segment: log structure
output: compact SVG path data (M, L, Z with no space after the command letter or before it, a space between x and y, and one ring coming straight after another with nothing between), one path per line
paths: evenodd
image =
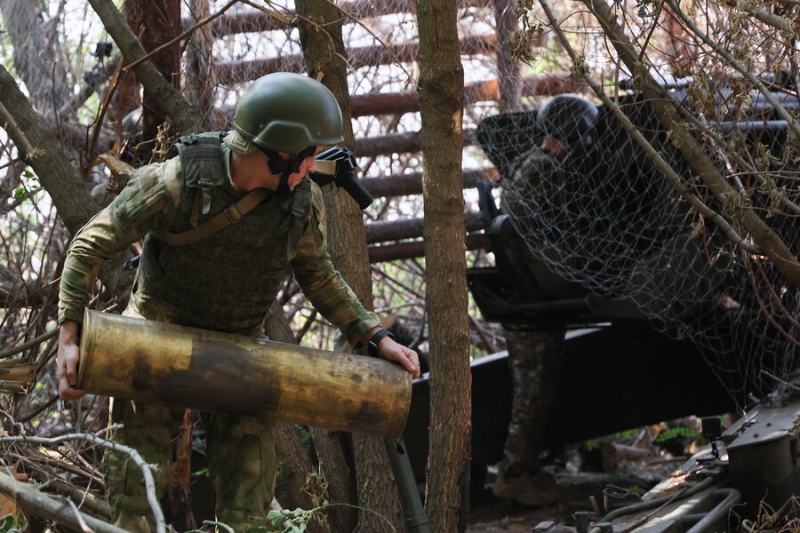
M522 98L579 91L582 84L567 72L555 74L522 76L516 67L507 43L518 23L506 0L458 0L459 8L494 14L495 31L487 30L486 26L473 33L465 32L460 39L461 55L470 59L495 57L495 76L464 84L465 107L495 103L499 110L520 110ZM370 261L384 261L423 256L422 220L378 221L366 219ZM216 83L229 86L244 83L271 72L284 71L305 72L303 55L288 53L254 59L223 61L214 65ZM392 92L378 91L352 94L350 104L351 118L378 117L393 120L407 114L419 112L419 94L415 89ZM287 33L292 31L292 12L273 13L253 11L225 14L210 25L212 38L225 39L231 36L270 32ZM356 72L360 69L381 66L414 64L419 59L419 43L415 41L388 41L372 46L356 46L347 49L348 68ZM421 136L418 130L356 138L354 151L357 157L372 159L384 156L414 155L421 151ZM422 172L411 168L411 172L389 176L360 178L363 186L377 199L389 199L422 195ZM415 14L417 6L413 1L372 2L365 0L352 0L339 4L345 26L362 20L397 14ZM482 224L475 213L465 213L467 224L466 247L471 250L487 249ZM479 181L494 181L499 177L497 171L492 165L481 168L464 168L464 190L475 188ZM216 110L217 129L222 129L231 123L236 104L230 104ZM465 126L463 133L465 147L476 146L475 127ZM192 21L185 20L183 24L185 30L192 26Z

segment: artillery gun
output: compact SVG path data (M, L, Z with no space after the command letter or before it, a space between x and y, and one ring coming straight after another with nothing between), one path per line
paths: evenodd
M568 329L560 387L546 427L545 443L552 448L692 414L712 420L722 413L743 412L751 419L712 437L729 443L727 452L685 467L694 472L701 466L719 473L686 513L706 516L696 523L670 519L658 526L665 531L716 529L731 506L746 501L749 507L768 492L773 503L790 496L799 479L794 467L798 454L789 443L795 438L792 429L800 404L764 376L772 372L785 376L798 366L792 315L799 316L797 289L767 266L753 282L752 268L720 230L701 217L670 187L648 154L619 125L611 110L599 105L591 146L586 147L570 181L561 188L568 201L557 205L543 201L530 211L532 222L499 211L491 184L479 188L488 249L494 254L494 266L467 269L469 289L485 319L511 328ZM768 183L785 188L798 169L790 126L776 111L773 101L794 115L800 105L789 77L765 78L771 98L752 90L744 100L724 84L715 90L710 108L697 109L687 96L696 89L691 80L672 80L664 85L677 104L695 118L691 133L730 182L750 194L754 209L776 210L766 219L770 227L794 251L800 250L800 235L783 207L771 205L768 195L753 192ZM472 437L473 484L482 485L486 467L501 460L511 411L512 387L505 351L473 362ZM544 139L536 124L536 111L502 113L485 119L479 126L476 140L499 172L502 187L521 156ZM618 106L681 177L683 184L719 213L725 210L676 147L650 104L632 90L619 97ZM423 478L427 449L427 380L416 380L405 438L418 480ZM776 328L763 313L758 300L769 291L777 292L787 314ZM740 154L762 171L759 177L736 173L729 155L737 142ZM754 423L775 423L769 437L743 436ZM610 531L624 519L616 518L596 531ZM778 447L765 455L762 437ZM555 246L563 253L557 259L543 251ZM733 480L733 492L719 492ZM576 526L577 533L587 533L590 527ZM675 235L688 235L678 246Z

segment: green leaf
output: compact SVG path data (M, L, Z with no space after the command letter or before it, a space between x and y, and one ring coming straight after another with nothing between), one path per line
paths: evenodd
M23 187L19 187L14 190L13 196L15 202L21 202L27 200L29 196L27 190Z
M288 518L286 516L282 511L274 510L270 510L268 513L267 518L270 523L274 525L279 525Z

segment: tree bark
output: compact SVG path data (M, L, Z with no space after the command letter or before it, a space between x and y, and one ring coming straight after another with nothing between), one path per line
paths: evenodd
M126 533L125 531L96 518L77 511L71 506L64 502L56 500L41 492L29 484L14 480L11 476L1 473L0 478L0 493L7 495L17 502L22 507L35 511L36 515L41 517L78 530L83 530L85 526L98 533Z
M13 44L14 67L26 84L32 102L41 110L47 110L47 114L51 116L61 107L72 92L67 81L66 63L58 57L58 53L43 31L44 22L28 0L1 0L0 7L8 36Z
M466 272L464 241L465 230L463 220L464 204L461 182L463 91L464 74L458 45L456 4L447 0L426 0L418 3L418 21L420 36L420 76L419 87L422 124L424 213L425 217L425 250L427 273L426 308L428 312L430 333L430 435L426 505L433 531L465 532L468 509L471 419L471 403Z
M95 214L96 208L87 191L84 181L60 147L60 141L51 129L47 121L34 111L25 95L20 91L14 78L0 64L0 92L3 96L0 106L0 122L24 158L33 169L52 198L62 220L69 231L74 234L81 227Z
M166 0L156 3L145 0L128 0L124 8L131 28L135 28L142 46L151 56L151 61L156 69L176 90L180 92L180 61L181 49L174 40L180 33L181 26L180 5L179 0ZM142 100L143 111L141 120L142 140L136 155L143 161L150 161L154 151L159 149L158 143L161 129L165 125L167 110L162 108L157 92L158 88L149 83L144 88ZM166 43L172 43L172 45L165 47Z
M295 3L299 21L300 36L308 71L311 76L321 80L336 95L342 109L345 127L345 143L352 148L354 140L351 124L350 98L347 83L347 65L342 58L347 57L341 33L342 16L333 4L300 0ZM404 531L404 524L392 473L383 441L380 437L352 434L356 478L358 505L374 512L360 512L355 530L373 533L390 532L393 524L395 531ZM335 195L326 202L328 214L328 243L332 261L367 309L372 309L372 293L368 254L365 245L365 233L362 213L350 195ZM353 57L347 59L352 64Z
M519 29L518 16L518 0L497 0L494 4L497 31L499 44L497 56L499 87L499 93L495 99L499 101L501 110L507 112L520 110L522 106L521 98L522 94L522 84L518 62L512 54L514 32Z
M192 34L188 40L186 56L187 72L186 78L187 90L187 96L190 102L195 102L204 129L211 130L217 122L214 100L214 91L217 85L213 57L213 45L212 28L208 25L203 25ZM210 16L209 0L191 0L190 8L193 24Z
M170 117L175 128L183 135L200 131L200 122L196 112L180 93L170 82L161 75L154 64L148 60L144 60L146 54L145 50L111 0L88 0L100 18L104 27L112 37L129 64L136 63L132 68L145 88L159 104L160 108Z
M305 509L313 509L321 504L304 488L306 477L314 474L316 470L292 426L285 423L277 423L275 429L275 448L283 464L291 471L285 478L295 504ZM276 300L269 309L264 324L267 336L273 340L290 344L297 344L285 315ZM309 533L321 533L330 529L331 523L326 513L314 513L314 519L308 525ZM309 428L313 437L315 432L325 430ZM340 531L334 527L333 531Z

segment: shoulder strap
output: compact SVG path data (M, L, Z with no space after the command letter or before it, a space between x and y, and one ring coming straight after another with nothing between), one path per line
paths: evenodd
M235 203L230 205L217 215L199 226L187 231L179 233L173 233L162 230L152 232L158 239L171 246L180 246L192 243L203 239L230 225L235 223L267 197L270 191L264 188L258 188L249 192Z

